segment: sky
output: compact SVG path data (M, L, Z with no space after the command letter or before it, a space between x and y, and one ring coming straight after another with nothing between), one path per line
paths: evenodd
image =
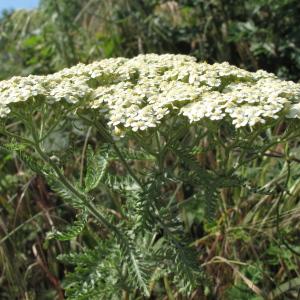
M30 9L35 8L38 6L39 0L0 0L0 12L4 9Z

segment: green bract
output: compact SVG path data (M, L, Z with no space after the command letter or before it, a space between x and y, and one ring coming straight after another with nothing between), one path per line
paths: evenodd
M108 124L118 130L126 128L136 131L158 126L169 114L183 115L191 122L196 122L206 118L212 120L228 119L236 128L264 123L271 119L276 119L281 114L291 118L299 117L300 85L293 82L280 80L273 74L260 70L256 72L249 72L230 65L226 63L218 64L197 63L193 57L167 54L163 55L147 54L130 59L122 58L115 58L107 59L87 65L79 64L71 68L63 70L51 75L42 76L15 77L0 83L0 116L5 117L18 102L23 102L35 98L42 102L51 103L61 101L65 101L80 107L104 112L108 119Z

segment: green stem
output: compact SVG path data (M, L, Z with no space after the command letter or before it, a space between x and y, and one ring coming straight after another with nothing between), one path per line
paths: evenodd
M155 135L155 137L157 145L157 149L158 153L157 156L159 171L162 175L163 172L163 155L162 157L163 151L161 147L159 134L156 130Z
M168 280L167 276L164 276L163 281L164 279L164 284L169 300L175 300L175 298L173 294L170 286Z

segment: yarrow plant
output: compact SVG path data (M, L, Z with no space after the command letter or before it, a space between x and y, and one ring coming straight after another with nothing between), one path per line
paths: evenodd
M78 210L77 220L63 231L54 228L48 237L63 240L75 239L85 228L90 219L106 229L105 234L100 234L94 247L85 249L80 253L62 254L60 260L77 265L74 272L66 276L65 287L69 299L120 299L121 295L134 295L142 299L143 295L149 297L162 278L169 296L171 284L179 293L190 294L202 283L203 271L198 261L201 251L191 243L190 224L184 207L190 203L198 203L206 229L211 230L219 219L227 221L228 205L235 207L245 193L273 193L272 186L259 187L243 176L243 167L270 154L276 145L286 145L281 155L290 164L293 158L289 151L288 142L299 136L300 100L300 84L280 79L273 74L263 71L249 72L225 63L218 64L198 63L193 57L167 54L163 55L147 54L130 59L124 58L107 59L87 65L79 64L51 75L41 76L15 77L0 83L0 103L1 133L11 140L1 147L7 151L15 151L33 171L43 175L53 191L67 203ZM65 172L70 163L63 150L53 150L49 147L49 138L56 132L67 132L74 145L83 142L84 165ZM84 140L80 132L87 130L100 142L91 141L88 147L89 135ZM187 194L178 202L180 191ZM207 155L210 161L203 161L203 154ZM116 208L118 213L110 213Z

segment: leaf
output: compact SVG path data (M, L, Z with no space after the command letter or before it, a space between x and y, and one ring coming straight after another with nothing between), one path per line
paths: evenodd
M205 199L204 204L204 208L205 216L208 222L211 223L215 220L218 207L218 198L217 191L216 191L213 186L212 189L206 189L204 193L204 197Z
M56 239L62 241L67 241L77 237L83 230L84 229L88 219L88 211L84 209L81 213L76 216L76 221L71 225L67 226L65 230L63 232L58 230L55 230L49 233L47 237L49 239Z
M122 176L114 174L106 174L105 179L104 177L103 181L107 186L113 190L121 192L124 191L128 191L128 192L132 191L136 191L140 189L140 188L130 175L124 175Z
M84 180L85 186L85 191L88 192L96 188L101 181L104 177L108 166L109 164L107 150L105 150L105 153L94 153L94 151L90 148L92 147L88 147L87 154L87 168L86 175Z
M114 300L121 299L121 293L122 289L126 288L125 279L120 271L121 257L120 249L119 248L112 239L106 240L101 240L95 248L86 248L82 249L82 252L76 253L73 252L59 255L58 259L64 263L75 266L74 271L67 273L63 283L64 288L66 293L67 299L74 300L102 300L110 299Z
M130 242L130 240L118 239L120 244L122 253L122 257L124 257L129 274L128 275L136 280L130 280L136 284L146 297L150 296L149 290L147 285L149 280L149 266L147 266L146 262L142 255Z
M133 160L150 161L154 161L156 158L152 155L142 150L138 150L130 148L128 149L124 148L120 150L123 156L126 160L126 161ZM111 153L110 156L111 159L119 160L119 157L113 153Z
M18 143L14 141L13 141L9 143L6 143L0 147L3 148L5 150L10 152L15 151L25 150L27 147L28 146L22 143Z
M47 181L49 184L52 190L60 196L63 200L72 205L76 208L83 209L85 209L85 205L81 199L73 192L69 189L65 187L65 186L59 179L54 176L46 176Z

